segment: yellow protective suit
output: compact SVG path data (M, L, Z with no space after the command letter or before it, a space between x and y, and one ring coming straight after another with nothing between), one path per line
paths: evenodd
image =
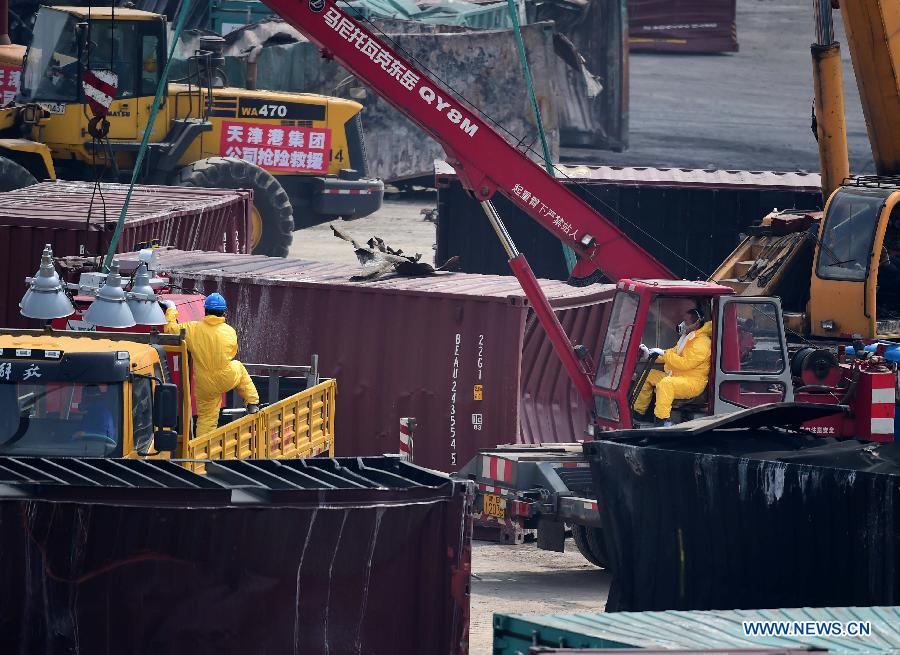
M675 399L690 399L700 395L708 384L711 354L711 338L712 326L711 322L707 322L699 328L689 333L675 346L666 350L656 361L664 363L664 371L651 370L635 401L634 410L642 415L648 408L655 389L656 395L654 414L658 419L664 420L669 418L671 414L672 404Z
M246 404L259 404L259 395L243 364L234 360L238 350L237 336L235 330L225 323L224 317L208 315L201 320L179 324L177 309L169 308L166 312L167 323L164 328L165 333L178 334L183 327L186 331L186 343L191 357L194 370L193 382L198 415L196 431L198 437L217 428L222 394L236 388Z

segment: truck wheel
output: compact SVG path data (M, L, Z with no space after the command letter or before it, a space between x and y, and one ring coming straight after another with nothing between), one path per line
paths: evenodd
M601 529L587 526L578 525L574 525L572 529L574 542L579 551L588 561L597 566L603 568L608 568L608 559Z
M248 162L232 157L210 157L193 163L180 169L170 183L176 186L211 188L252 189L254 193L253 214L251 218L250 244L252 253L278 257L286 257L292 242L294 223L292 208L287 194L276 178L269 172Z
M29 171L19 164L12 160L5 157L0 156L0 191L4 192L14 190L32 185L37 183L36 179Z

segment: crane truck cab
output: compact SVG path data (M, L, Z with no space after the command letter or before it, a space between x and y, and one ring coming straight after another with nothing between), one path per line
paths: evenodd
M138 180L143 183L253 189L254 201L250 247L253 253L286 257L295 230L338 218L353 219L367 216L382 206L383 182L368 177L359 103L348 99L301 93L283 93L227 87L221 37L209 37L189 62L189 73L182 80L167 85L149 137L149 148ZM48 178L129 181L168 55L166 21L163 15L128 8L43 6L38 10L32 42L25 57L17 105L0 110L0 157L5 158L6 189L14 177L19 187ZM96 106L107 105L105 116Z
M781 303L777 297L739 296L729 287L708 282L676 280L620 280L609 313L597 363L587 362L586 367L593 370L593 427L603 430L637 427L632 412L637 395L651 368L655 366L654 358L642 359L640 346L670 348L678 339L676 327L687 310L697 308L711 324L712 349L709 382L704 393L695 398L674 403L672 416L677 423L705 416L718 415L767 404L798 402L836 405L834 415L803 424L817 434L879 440L893 440L895 374L877 359L842 362L830 351L808 346L789 352L784 330Z

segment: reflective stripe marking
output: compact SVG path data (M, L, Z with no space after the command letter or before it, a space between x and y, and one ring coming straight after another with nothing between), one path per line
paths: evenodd
M894 418L873 418L871 421L871 430L872 434L894 434Z
M885 403L894 404L895 400L895 392L894 388L876 388L872 390L872 404Z
M894 376L888 373L872 374L872 385L873 389L894 389L896 382Z

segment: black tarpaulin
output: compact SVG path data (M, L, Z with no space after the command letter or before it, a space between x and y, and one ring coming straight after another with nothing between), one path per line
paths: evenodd
M0 561L4 591L0 596L0 639L4 653L127 653L131 654L208 653L226 654L409 653L413 652L464 653L467 649L469 553L466 485L390 458L358 458L273 462L238 462L223 468L219 481L193 485L196 475L185 471L165 489L158 484L168 470L146 462L117 460L111 468L125 482L92 487L93 478L81 464L64 467L63 475L46 460L30 460L30 481L19 474L25 468L0 457ZM316 482L310 467L323 472Z
M615 611L893 605L900 603L900 444L826 440L761 431L716 430L700 435L681 435L668 431L584 444L599 499L614 578L606 610Z

